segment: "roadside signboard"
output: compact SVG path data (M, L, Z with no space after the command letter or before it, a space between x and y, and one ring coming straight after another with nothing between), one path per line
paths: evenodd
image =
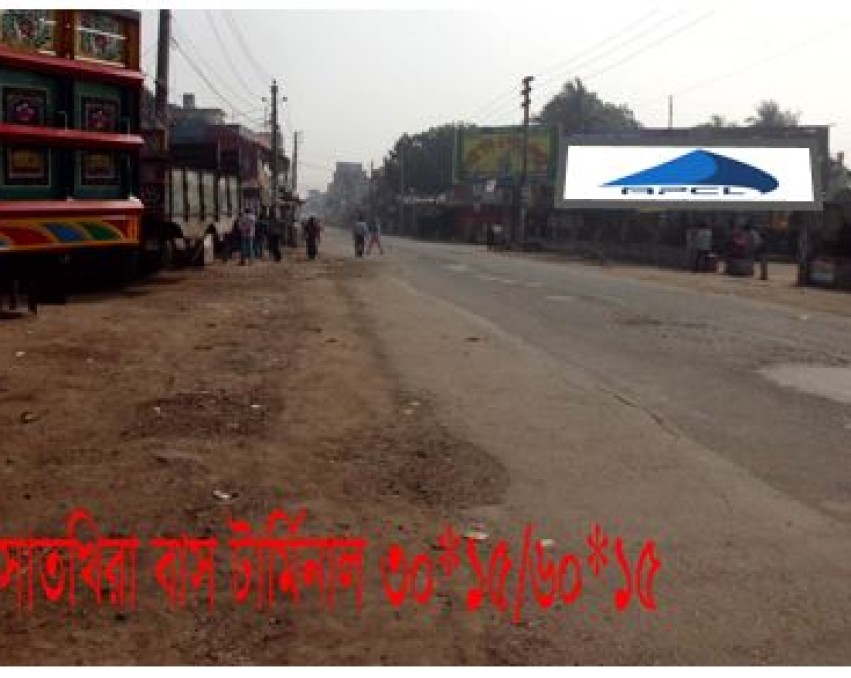
M556 206L563 208L631 208L778 210L821 210L822 204L818 155L814 139L809 138L705 139L667 139L647 141L639 138L614 143L596 142L565 137L560 152Z
M462 182L480 182L494 179L519 181L522 172L523 152L523 128L518 126L481 128L461 128L456 135L455 154L455 180ZM555 128L546 126L532 126L529 130L527 165L527 177L539 179L554 179L558 147L558 136Z

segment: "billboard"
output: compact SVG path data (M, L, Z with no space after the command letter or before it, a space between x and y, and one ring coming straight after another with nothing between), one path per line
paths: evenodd
M523 149L523 127L462 128L457 133L455 155L455 180L460 181L482 181L512 178L519 181L522 171ZM554 178L556 165L558 137L556 128L541 126L530 126L529 131L527 165L527 177L541 179Z
M712 143L697 143L692 139L679 143L668 140L646 143L584 143L566 138L560 153L556 207L709 209L782 210L820 210L822 202L815 142L811 139L726 139Z

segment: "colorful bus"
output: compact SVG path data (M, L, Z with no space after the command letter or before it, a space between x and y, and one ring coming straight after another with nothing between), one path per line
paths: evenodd
M54 279L63 267L108 267L131 260L138 250L143 204L138 198L139 153L144 141L139 133L140 99L144 78L140 70L140 13L133 11L106 10L0 9L0 282L33 286Z

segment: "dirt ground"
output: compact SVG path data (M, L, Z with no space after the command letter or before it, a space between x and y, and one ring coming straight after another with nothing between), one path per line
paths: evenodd
M426 395L402 390L375 349L375 339L347 286L356 277L371 274L349 259L330 257L310 263L297 254L293 260L245 267L217 264L202 270L166 273L127 290L73 298L67 306L43 306L38 318L6 314L0 322L0 537L63 537L71 510L88 510L101 536L139 538L135 609L122 611L80 585L73 611L65 598L49 604L37 584L33 611L18 611L14 579L0 589L0 664L387 664L532 663L542 660L539 640L487 612L472 614L463 609L464 581L453 579L425 606L408 604L396 611L383 594L378 560L394 541L436 557L436 537L448 523L463 531L461 512L466 506L498 503L508 483L507 472L487 454L453 435L437 421ZM363 608L359 611L352 591L339 590L333 609L323 609L314 590L305 590L297 606L282 596L269 610L234 601L230 588L229 518L248 522L259 533L276 507L288 512L308 511L300 535L366 537ZM219 539L215 563L215 603L210 610L203 582L189 589L185 605L172 608L153 574L159 553L146 545L150 538L183 536ZM115 590L104 583L103 596Z

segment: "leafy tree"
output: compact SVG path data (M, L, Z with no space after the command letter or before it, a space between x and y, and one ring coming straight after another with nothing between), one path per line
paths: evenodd
M401 173L400 164L404 164L404 181L406 189L420 195L436 195L450 189L452 185L453 158L456 129L465 125L444 124L413 135L404 134L397 141L384 159L382 170L382 177L385 188L391 192L399 192Z
M793 112L789 110L783 110L775 100L764 100L757 107L755 115L747 118L746 123L753 127L795 127L799 125L800 116L800 112Z
M535 120L543 124L560 125L564 131L569 133L619 131L634 130L642 127L641 123L635 119L634 114L626 105L618 105L601 100L597 94L587 89L580 79L577 78L564 84L561 92L551 99L543 108Z
M715 114L710 117L710 120L697 126L701 128L711 128L715 129L722 128L734 128L738 126L738 123L729 120L723 116Z

